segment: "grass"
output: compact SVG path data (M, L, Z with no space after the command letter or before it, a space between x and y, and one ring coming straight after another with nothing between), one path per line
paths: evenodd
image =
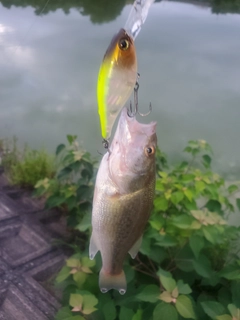
M49 178L53 177L56 171L56 167L55 160L54 156L47 153L44 149L40 150L33 150L26 146L24 150L20 150L17 145L17 140L15 137L11 140L0 140L1 162L4 168L7 177L10 183L22 187L30 188L34 188L35 184L40 180L47 177Z

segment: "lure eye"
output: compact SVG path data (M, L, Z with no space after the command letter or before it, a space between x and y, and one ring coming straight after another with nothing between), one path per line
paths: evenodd
M155 152L155 148L153 146L145 148L145 152L146 156L150 156L154 154Z
M123 38L119 40L119 47L120 49L125 51L126 50L129 48L129 44L130 45L128 40L124 38Z

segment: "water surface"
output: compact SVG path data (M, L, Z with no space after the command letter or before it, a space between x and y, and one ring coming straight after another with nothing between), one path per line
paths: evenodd
M123 1L118 0L112 8L104 6L104 1L81 1L85 6L80 7L70 2L61 9L61 2L41 1L37 4L25 1L25 7L17 6L19 2L4 1L0 2L0 137L9 137L16 135L21 142L27 142L31 147L38 148L43 146L50 150L54 150L57 144L65 141L66 134L77 134L84 147L95 155L101 148L101 140L96 98L96 86L98 70L105 51L113 35L124 25L131 7ZM211 8L204 2L186 3L165 1L154 3L150 9L149 15L136 40L140 78L139 102L142 111L146 110L150 100L153 106L153 113L143 121L158 120L158 144L170 157L173 162L179 160L181 151L189 139L205 139L212 145L216 159L214 168L229 179L239 179L240 135L239 121L240 117L240 43L239 39L240 15L232 13L224 14L215 14L211 12L217 9Z

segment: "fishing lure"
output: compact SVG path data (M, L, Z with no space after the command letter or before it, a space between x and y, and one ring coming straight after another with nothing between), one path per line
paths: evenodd
M113 125L119 113L129 98L135 86L138 77L137 68L137 62L136 51L134 41L147 17L150 6L155 0L135 0L124 28L121 29L113 38L104 56L99 72L97 89L98 111L100 119L102 137L105 141L110 138Z

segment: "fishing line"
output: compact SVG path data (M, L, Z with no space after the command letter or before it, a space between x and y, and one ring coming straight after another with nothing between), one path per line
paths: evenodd
M29 33L35 24L37 19L37 17L35 17L33 21L30 25L25 33L25 35L24 35L22 43L17 46L14 52L14 53L18 52L16 51L25 44L26 44L26 40L28 35L29 35ZM51 0L47 0L39 14L39 16L41 15L46 8L50 1Z

